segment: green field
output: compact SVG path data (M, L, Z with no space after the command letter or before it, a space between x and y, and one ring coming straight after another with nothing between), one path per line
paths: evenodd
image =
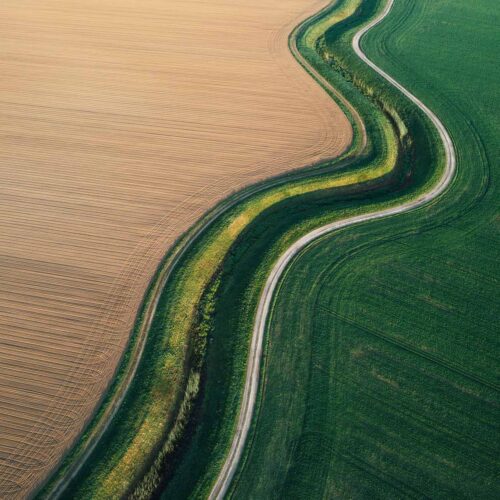
M465 0L434 2L400 0L387 20L368 35L363 46L370 57L416 94L436 112L454 136L460 168L451 191L431 206L406 215L349 229L315 243L293 263L280 288L269 327L259 405L243 463L233 485L233 497L364 497L428 496L485 498L499 496L495 474L498 469L498 372L495 365L498 278L495 252L499 241L493 161L499 128L496 82L499 71L490 60L495 34L494 3L482 0L470 8ZM162 295L139 369L126 399L99 446L64 495L73 498L107 498L135 492L138 499L162 492L166 498L202 497L208 493L230 444L239 407L249 339L257 302L267 274L279 254L301 235L332 220L398 203L428 189L440 174L444 158L434 130L422 114L356 58L349 47L352 34L378 11L383 2L342 0L318 18L313 18L296 32L298 50L357 108L366 126L369 146L361 152L359 128L351 151L331 164L250 189L248 199L235 194L235 206L227 210L190 245L178 263ZM355 14L341 21L334 14L351 11Z
M300 256L287 273L276 299L269 329L260 405L246 459L233 488L234 498L403 498L499 498L499 426L498 251L500 244L498 138L500 134L499 63L492 56L493 47L498 46L499 7L493 0L398 1L385 22L367 35L363 45L369 57L419 97L437 113L453 137L458 157L458 175L450 192L429 209L352 229L322 240Z

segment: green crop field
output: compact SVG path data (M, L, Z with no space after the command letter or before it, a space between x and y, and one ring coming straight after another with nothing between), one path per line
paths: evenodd
M500 244L498 138L500 134L499 60L493 47L498 47L499 8L495 1L441 0L397 1L389 17L366 36L363 45L369 57L412 91L437 113L453 137L458 157L458 175L450 191L433 206L418 212L352 229L324 239L301 255L288 271L277 295L269 327L261 399L246 457L233 488L234 498L403 498L498 498L500 494L499 475L499 422L498 251Z
M450 131L457 149L458 174L450 190L429 206L405 215L352 227L315 242L296 259L284 277L275 300L266 339L260 391L250 437L231 492L235 498L317 498L321 497L380 498L412 496L489 498L498 497L498 382L496 325L497 317L499 219L496 207L498 172L494 171L495 146L500 126L496 81L500 71L492 59L495 35L494 1L398 0L388 18L362 41L367 54L435 111ZM164 498L204 497L209 493L231 442L241 399L250 335L257 305L266 277L279 255L300 236L333 220L398 204L430 189L442 173L444 155L435 130L424 114L360 61L349 46L354 33L380 10L385 1L339 0L327 11L303 24L294 34L298 50L358 111L367 132L367 146L362 149L362 129L351 115L356 135L350 151L332 163L256 186L235 195L201 220L170 254L180 256L163 291L137 372L125 399L100 443L63 494L72 498L106 498L130 495L136 499L163 494ZM134 341L125 355L118 382L134 355ZM40 496L50 495L50 483ZM113 387L105 404L113 401Z

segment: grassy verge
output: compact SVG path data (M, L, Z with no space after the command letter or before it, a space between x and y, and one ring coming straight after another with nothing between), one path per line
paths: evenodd
M249 337L260 292L268 272L278 256L297 238L314 228L333 220L364 211L377 209L397 203L426 189L441 173L443 154L433 130L419 112L390 88L380 83L377 77L360 64L350 48L350 41L355 30L378 10L379 3L353 9L351 18L336 24L327 41L329 50L348 61L349 75L326 57L323 37L315 37L314 48L322 47L324 52L312 51L317 55L309 59L356 103L360 113L367 124L374 155L368 160L359 158L359 165L390 164L391 152L397 151L396 160L389 173L365 183L359 182L336 189L319 191L300 197L287 199L267 210L249 224L233 246L222 267L221 284L215 311L215 323L203 376L203 395L198 404L196 421L186 439L174 473L170 476L164 491L164 498L203 497L207 495L224 459L232 437L240 401ZM249 484L243 495L260 497L259 489L250 489L260 483L260 477L248 475ZM387 134L377 134L373 121L374 115L381 123L383 115L391 129L381 127ZM278 402L286 390L293 393L286 385L271 396ZM265 438L274 444L284 436L267 434ZM269 472L279 477L280 471L270 466L269 471L258 470L264 476ZM291 347L297 339L288 337ZM337 6L344 9L349 4L345 2ZM306 289L310 282L304 281Z
M355 175L347 174L354 167L347 154L337 162L315 168L306 173L298 173L250 188L234 197L235 201L246 196L254 196L236 208L227 211L224 217L216 222L176 263L178 271L172 275L162 295L156 316L149 334L143 357L135 378L119 411L97 448L65 492L76 497L104 497L130 492L139 479L150 466L164 439L172 432L185 389L189 384L189 369L187 365L190 333L195 326L199 300L225 254L235 238L252 218L270 206L289 196L295 196L326 187L335 187L380 175L391 168L390 164L367 167ZM167 257L154 279L138 318L134 332L115 379L100 408L91 421L78 444L65 459L60 468L40 493L40 497L50 496L51 489L81 455L89 438L102 424L107 412L124 386L131 362L137 357L137 347L143 325L143 312L151 302L154 289L163 270L172 264L173 257L179 254L186 241L191 242L189 233ZM356 133L353 150L359 146L359 133ZM213 215L209 214L197 227L202 227ZM373 125L374 133L382 134L377 125ZM225 207L223 203L215 212ZM229 207L231 199L225 202ZM286 181L286 188L281 187Z

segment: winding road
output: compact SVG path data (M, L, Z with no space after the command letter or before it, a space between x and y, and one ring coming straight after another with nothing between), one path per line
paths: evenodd
M456 155L450 135L438 117L423 103L409 91L376 65L365 55L360 46L361 39L368 31L380 23L389 13L395 0L388 0L384 9L378 16L360 30L353 38L352 45L355 52L364 62L396 88L424 112L436 128L444 147L446 160L443 174L431 190L405 203L379 211L351 217L328 224L310 232L291 245L281 256L274 266L265 284L259 303L253 330L243 396L235 434L225 462L209 496L210 500L224 498L229 488L240 461L249 431L258 392L260 367L266 325L274 294L278 283L285 270L295 256L314 240L345 227L410 211L430 202L444 192L450 184L456 169ZM309 65L307 69L319 80L324 81ZM304 66L305 62L301 57L300 61Z

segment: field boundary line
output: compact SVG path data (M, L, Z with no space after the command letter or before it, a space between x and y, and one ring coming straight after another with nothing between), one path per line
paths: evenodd
M252 335L243 395L236 428L228 454L209 496L210 500L222 500L228 491L239 464L249 432L251 424L259 387L260 364L262 356L264 336L275 290L282 275L294 258L314 240L346 227L407 212L420 207L432 201L444 192L450 184L456 171L456 155L452 140L447 130L438 117L419 99L369 59L362 50L360 44L362 37L371 29L383 21L392 9L395 0L388 0L381 13L357 32L353 37L352 46L358 57L418 107L427 117L437 130L445 151L445 166L442 176L430 190L405 203L378 211L351 217L331 223L311 231L291 245L280 257L272 269L264 286L259 302ZM308 68L310 73L314 74L314 68Z
M38 498L41 492L43 498L58 499L63 497L65 490L81 470L97 447L101 439L112 423L126 397L139 367L159 301L164 288L179 262L203 233L226 212L251 197L272 188L321 173L325 170L331 168L327 163L340 159L334 168L346 167L353 162L353 158L345 155L353 148L353 140L344 150L337 155L325 158L320 161L307 164L285 173L275 175L244 187L239 191L230 194L206 212L182 235L174 242L158 267L149 284L138 313L139 328L135 345L130 349L130 360L123 379L96 424L91 430L75 460L69 464L67 470L51 484L65 458L78 444L81 437L86 431L86 427L51 473L31 494L30 498ZM366 145L366 134L363 123L356 111L349 102L318 73L319 82L349 109L353 119L360 127L362 135L361 140L362 144L361 149ZM109 386L86 424L91 422L103 403L108 393ZM111 385L120 367L120 361L114 376L110 381ZM127 346L123 352L122 359L129 347ZM309 66L305 59L303 65Z

